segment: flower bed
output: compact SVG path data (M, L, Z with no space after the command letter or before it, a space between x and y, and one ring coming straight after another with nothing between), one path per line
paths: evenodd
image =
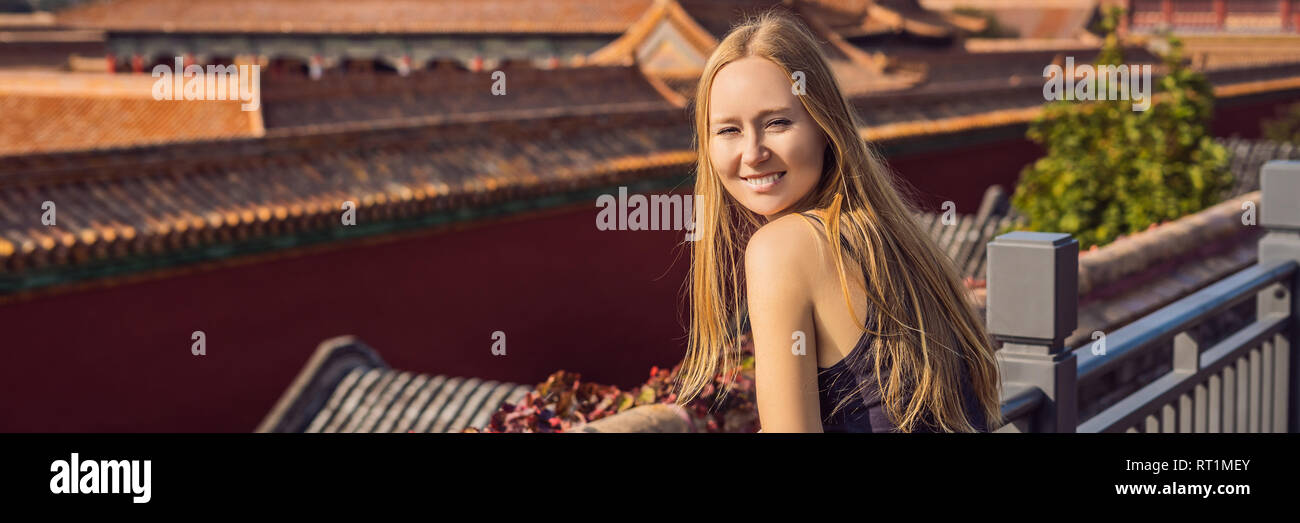
M680 363L670 370L652 367L647 382L633 389L622 390L615 386L581 382L580 374L561 370L554 373L515 404L506 403L493 415L488 425L481 429L468 428L463 432L508 433L563 432L589 422L619 413L637 406L661 403L675 403L677 398L672 385L681 367ZM687 405L686 409L699 432L757 432L759 426L754 398L753 375L754 361L752 343L746 333L732 350L736 364L719 372L698 398ZM725 375L733 375L734 384L717 407L712 406L722 391Z

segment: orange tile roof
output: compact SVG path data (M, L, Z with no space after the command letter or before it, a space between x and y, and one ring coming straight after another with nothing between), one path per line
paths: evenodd
M0 30L19 29L33 29L52 28L56 21L54 16L48 12L35 12L33 13L0 13Z
M1212 69L1300 62L1300 35L1197 35L1179 36L1183 39L1185 53L1195 65L1207 69Z
M972 115L964 115L933 119L918 119L878 125L869 125L860 130L860 134L864 139L876 142L921 136L959 132L971 129L1023 123L1029 122L1041 112L1041 107L994 110Z
M1017 82L1038 83L1041 88L1044 67L1053 63L1060 63L1067 57L1073 57L1075 63L1090 63L1096 59L1101 47L1063 48L1048 46L967 52L961 48L929 49L901 49L888 51L890 64L900 68L913 68L925 70L925 85L953 85L964 84L961 89L970 90L977 82L1003 86ZM1126 63L1159 65L1161 61L1158 56L1141 47L1129 46L1124 49Z
M251 136L262 133L260 112L241 110L241 101L156 101L151 93L155 79L148 75L121 75L30 71L0 73L0 111L5 123L0 126L0 156L18 154L133 146L180 141Z
M1101 48L1101 42L1094 37L1083 36L1076 38L973 38L967 39L963 42L964 50L970 53L995 53L1025 51L1065 51L1096 50Z
M982 30L982 20L931 11L917 4L915 0L683 0L677 0L691 17L716 37L721 38L732 26L746 15L755 14L775 6L783 6L797 12L805 18L814 16L826 24L839 36L851 37L898 32L907 32L925 36L950 36L957 30L959 25Z
M765 10L784 3L777 0L676 0L693 20L719 40L728 32L733 25L740 21L747 15L755 15Z
M821 42L821 49L846 96L903 89L915 85L922 77L909 71L889 72L884 71L884 61L850 44L828 26L823 13L818 13L811 3L786 4L769 0L730 0L714 1L692 0L668 0L665 4L682 6L669 12L686 17L699 23L686 24L691 28L703 26L718 37L744 17L777 6L782 6L792 15L802 20ZM668 87L687 98L692 98L700 71L678 71L659 76ZM620 39L614 43L628 47L640 42L624 42ZM607 50L617 47L613 43Z
M946 15L951 15L956 8L970 8L993 16L1001 27L1009 30L1024 38L1072 38L1087 29L1087 25L1098 11L1098 0L920 0L921 5Z
M182 252L218 244L232 246L300 233L325 234L340 228L342 202L354 201L358 225L421 219L507 202L522 202L650 178L683 177L695 156L681 109L659 107L615 113L554 115L545 110L520 111L510 116L467 114L434 122L402 122L346 128L302 128L272 132L263 137L118 150L0 157L0 273ZM48 200L57 204L57 225L41 224L42 204Z
M924 78L922 74L910 71L882 72L868 66L846 60L831 59L828 63L844 95L849 98L886 93L897 94L922 82ZM653 77L684 99L694 99L699 81L700 72L694 71L683 74L657 75Z
M335 228L341 201L357 201L359 222L394 220L627 182L645 176L685 175L694 159L688 123L679 108L659 103L638 107L631 103L614 112L607 106L592 106L586 111L545 108L523 109L512 114L474 112L405 120L273 130L262 137L95 152L61 153L0 157L0 272L20 272L30 268L180 251L202 246ZM990 110L978 100L946 100L944 93L878 95L875 101L901 111L889 121L863 129L864 136L875 141L1025 122L1037 113L1042 100L1031 100L1032 107ZM1261 72L1256 81L1218 87L1220 97L1300 87L1300 75L1277 69L1271 81ZM54 227L41 225L39 208L44 200L59 202L59 223ZM1019 98L989 92L992 100Z
M637 51L661 24L666 22L683 35L687 42L695 47L697 51L706 57L718 43L717 38L702 27L686 11L677 0L665 0L657 2L648 10L617 39L604 47L590 54L587 58L591 64L625 64L634 61Z
M873 36L904 32L920 36L945 38L957 34L962 26L971 29L982 29L981 21L959 16L955 17L926 9L914 0L808 0L807 5L837 33L846 38Z
M884 72L861 64L844 60L830 60L829 64L845 96L850 98L873 93L892 92L903 90L916 85L923 81L923 75L909 71Z
M412 71L409 75L347 73L327 76L319 80L293 76L264 76L262 101L265 124L268 129L338 123L414 119L468 113L508 113L524 110L550 108L558 111L637 104L645 106L657 104L665 108L684 105L679 96L644 75L635 66L581 67L551 70L509 64L499 70L505 74L506 95L493 95L494 71L472 72L451 68Z
M864 139L880 141L910 138L1027 123L1038 117L1044 108L1040 87L1031 85L1027 87L1008 87L965 92L946 90L932 92L904 93L863 98L854 101L869 124L859 132ZM1212 72L1207 76L1214 86L1214 95L1218 100L1300 89L1300 63L1232 71ZM872 110L883 112L875 117L886 121L872 125ZM903 102L910 98L929 104ZM1167 95L1158 93L1157 101ZM954 93L960 93L960 98L953 98Z
M67 9L57 13L61 25L119 31L172 32L336 33L622 33L651 5L653 0L352 0L224 0L219 2L158 0L121 0L114 2L97 2Z
M870 17L897 30L900 30L927 37L949 37L959 32L958 27L946 17L939 13L922 7L917 0L876 0L867 7L867 12Z
M847 96L858 111L865 126L859 131L864 138L875 141L908 139L1028 123L1040 114L1043 106L1041 76L1042 68L1061 53L1036 51L975 53L937 52L907 57L928 66L923 80L918 84L915 75L899 74L880 75L867 67L844 61L831 60L832 68ZM1206 72L1215 87L1216 96L1227 98L1295 89L1300 83L1300 64L1276 64ZM671 88L685 96L693 96L699 76L674 76L662 78ZM1153 63L1159 59L1149 53L1130 52L1134 63ZM1069 54L1082 62L1091 61L1096 53L1095 48ZM1157 64L1153 74L1162 75L1162 68Z

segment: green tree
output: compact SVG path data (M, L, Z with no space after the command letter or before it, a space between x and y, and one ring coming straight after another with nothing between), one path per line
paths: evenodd
M1277 108L1277 118L1266 120L1261 124L1261 130L1264 137L1269 140L1281 142L1290 142L1300 144L1300 102L1286 106Z
M1142 230L1153 224L1174 219L1217 203L1232 182L1226 150L1215 142L1207 129L1213 114L1213 89L1204 76L1186 67L1180 41L1171 37L1163 60L1166 72L1153 87L1156 95L1146 111L1134 111L1132 100L1060 101L1049 103L1041 116L1029 125L1028 138L1046 147L1047 155L1024 169L1012 202L1026 216L1030 230L1071 233L1083 248L1107 243L1122 235ZM1101 22L1106 37L1095 66L1123 65L1123 51L1115 31L1123 10L1110 10ZM1097 74L1096 93L1108 92L1105 75ZM1067 78L1064 83L1068 90L1073 82Z

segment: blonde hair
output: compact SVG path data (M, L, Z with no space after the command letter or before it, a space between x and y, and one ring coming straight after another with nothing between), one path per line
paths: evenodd
M689 293L691 312L687 353L677 379L679 405L694 400L722 368L737 368L730 351L742 330L744 290L740 247L760 224L757 217L727 194L708 157L708 113L710 88L717 72L728 63L750 56L767 58L791 76L794 71L804 72L805 90L798 98L828 138L821 181L793 210L823 213L844 298L854 319L858 317L850 298L845 262L859 266L865 277L863 288L870 304L867 323L859 328L874 335L869 347L874 373L865 374L865 362L846 361L858 375L875 375L882 406L900 431L911 432L923 426L946 432L975 432L974 420L967 419L960 389L962 364L966 364L975 394L990 431L1001 425L1000 382L994 348L949 258L915 222L913 212L884 163L857 132L861 125L819 49L816 37L798 20L778 11L768 11L733 28L709 57L698 86L693 108L697 157L695 194L702 202L702 213L696 220L697 241L692 242ZM734 383L729 379L719 398L724 398ZM858 396L869 382L862 382L850 399Z

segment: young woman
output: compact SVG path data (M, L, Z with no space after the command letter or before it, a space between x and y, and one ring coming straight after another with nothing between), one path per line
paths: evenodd
M692 243L691 322L688 350L679 382L679 404L689 403L710 382L728 356L724 348L735 343L746 307L755 347L755 386L761 432L968 432L993 430L1000 426L1000 380L993 347L949 259L918 226L886 167L858 134L860 126L809 29L788 15L769 12L732 29L707 61L695 98L698 197L703 207L696 223L697 240Z

